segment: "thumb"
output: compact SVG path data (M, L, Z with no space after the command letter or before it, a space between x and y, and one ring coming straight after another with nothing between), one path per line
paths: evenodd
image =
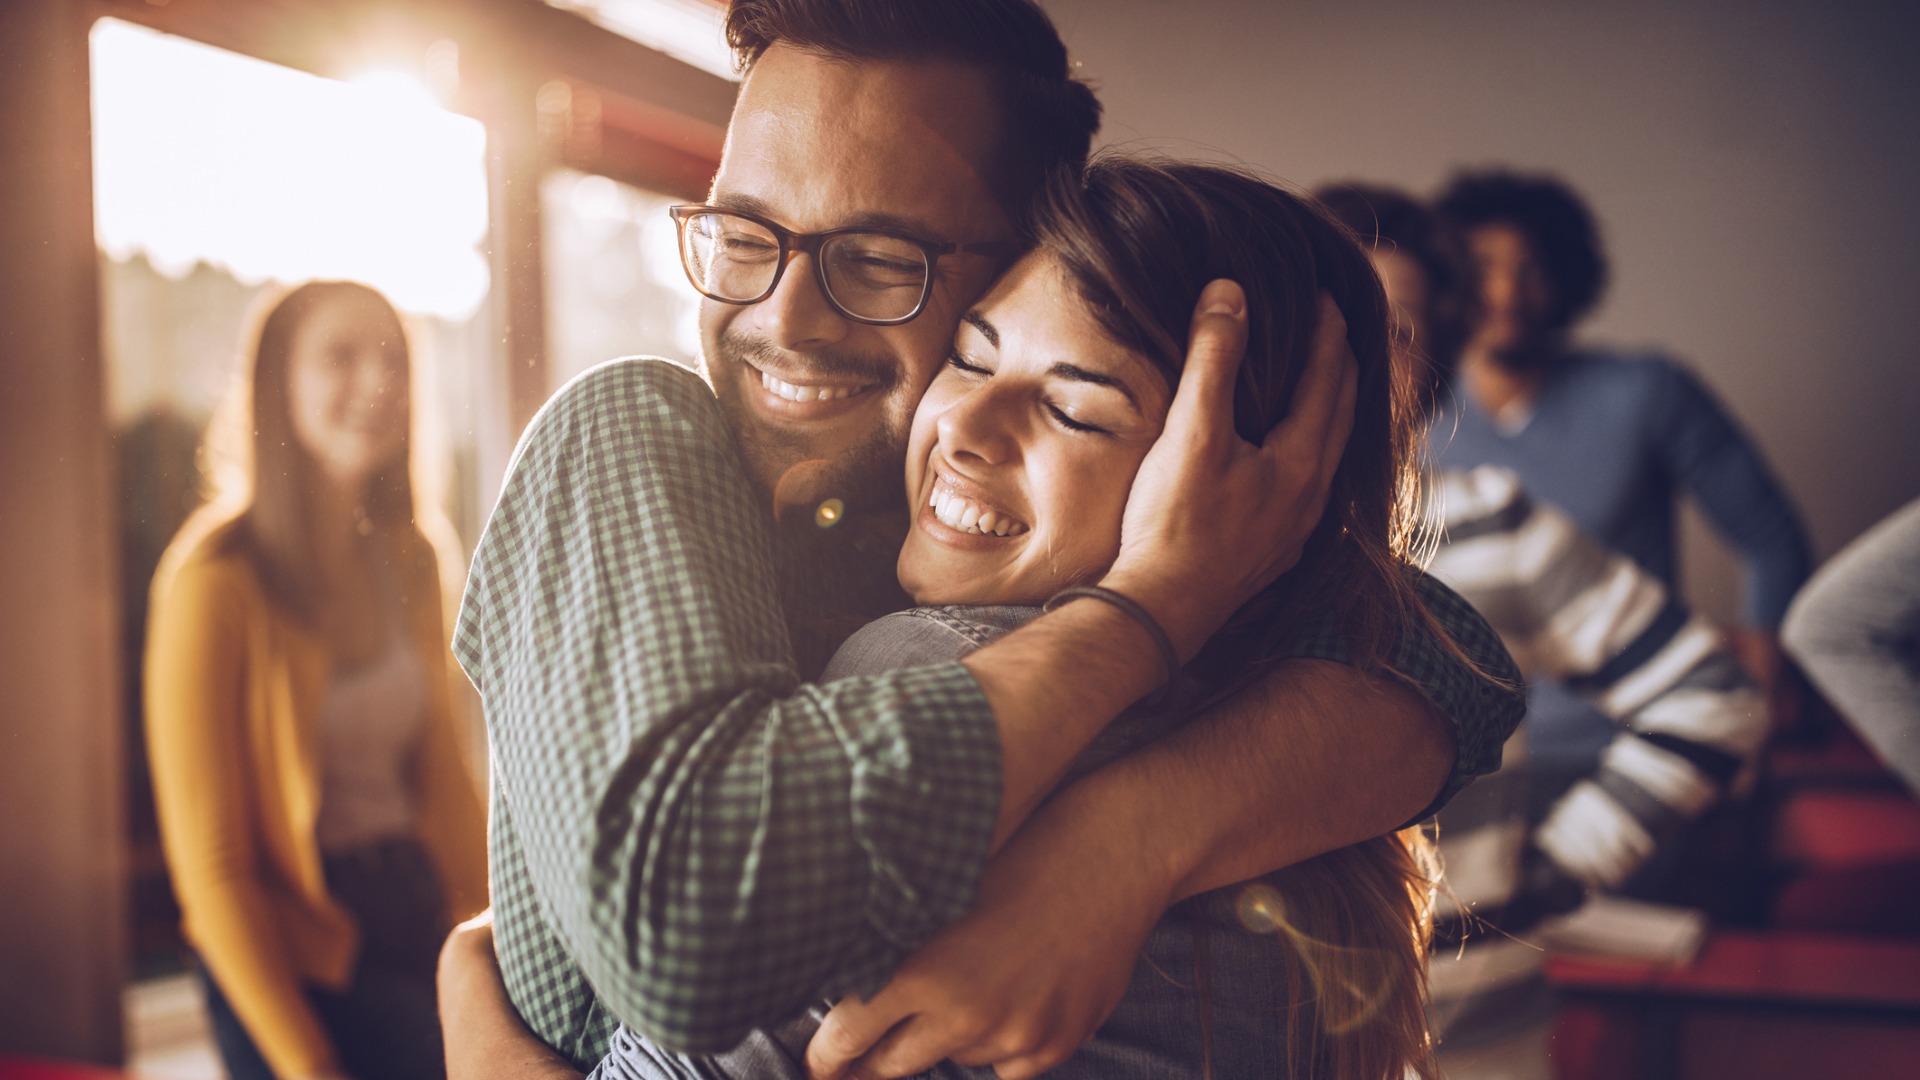
M1190 434L1230 430L1235 380L1247 341L1247 317L1245 291L1236 282L1223 278L1209 282L1200 294L1192 321L1186 361L1168 415L1167 428L1186 427Z

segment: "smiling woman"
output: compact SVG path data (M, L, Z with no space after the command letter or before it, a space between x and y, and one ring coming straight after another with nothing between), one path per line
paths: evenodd
M1138 352L1115 343L1080 300L1057 258L1043 253L1020 262L964 319L945 368L934 378L915 415L908 455L907 487L917 515L898 562L901 584L922 604L998 602L1037 604L1062 588L1097 576L1116 556L1130 480L1161 430L1172 392L1167 375Z
M418 76L396 69L359 71L346 81L329 79L105 18L89 32L94 239L98 247L108 412L119 445L127 728L134 734L151 714L143 664L153 575L164 550L210 485L204 473L239 460L228 453L197 453L203 431L223 407L243 411L247 379L234 349L250 316L301 280L353 279L380 290L326 290L326 301L303 306L285 375L264 390L288 397L282 430L304 444L306 469L268 468L263 532L279 536L261 562L265 593L292 612L302 610L316 570L298 515L275 514L274 506L324 497L326 485L404 453L424 521L451 517L464 535L477 533L488 456L504 457L506 437L488 422L495 339L489 310L487 136L479 121L444 110ZM203 947L208 933L208 878L190 862L164 859L155 763L136 739L130 750L133 961L142 972L174 970L183 959L181 900L190 890L185 933ZM226 988L284 1065L287 1026L261 1014L259 987L228 963ZM428 586L402 572L390 581L349 574L357 589L417 599ZM466 723L463 698L442 701L437 688L432 715ZM423 663L432 676L445 643ZM390 630L384 612L366 625ZM214 944L214 965L232 958ZM462 731L453 746L478 745ZM371 527L381 510L356 520Z
M1089 589L1117 559L1137 472L1167 424L1175 392L1200 393L1184 344L1191 313L1234 308L1247 319L1248 347L1231 384L1234 432L1201 432L1259 441L1299 404L1309 415L1340 380L1315 339L1323 292L1346 318L1346 342L1358 362L1354 429L1340 457L1329 510L1298 564L1243 607L1189 666L1172 665L1170 691L1120 714L1068 765L1063 785L1185 724L1197 710L1278 661L1321 655L1314 636L1330 615L1355 628L1348 656L1370 669L1403 666L1395 641L1432 600L1406 573L1408 432L1388 363L1385 298L1364 253L1322 209L1261 179L1225 168L1099 157L1081 180L1060 178L1036 214L1037 246L969 310L913 418L905 474L915 514L898 562L900 581L919 606L868 622L837 650L821 679L857 679L968 656L1041 616L1043 600L1097 595L1151 625L1154 619L1120 590ZM1010 1053L986 1030L930 1056L928 1026L975 1021L919 997L911 957L880 992L817 1005L714 1056L685 1055L623 1027L591 1080L843 1075L822 1063L849 1050L879 1075L965 1080L1039 1073L1076 1080L1257 1076L1389 1079L1435 1075L1422 994L1434 870L1427 841L1412 828L1182 899L1150 926L1110 926L1139 962L1100 1007L1110 1011L1086 1044ZM967 917L948 926L918 956L965 952L982 924ZM1018 866L1023 842L1016 835L994 866ZM1036 1018L1016 1015L1006 1023L1030 1030ZM996 894L991 882L979 892L984 909Z

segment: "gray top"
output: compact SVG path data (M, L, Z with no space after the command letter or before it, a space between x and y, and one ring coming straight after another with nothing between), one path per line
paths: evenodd
M1920 793L1920 499L1914 500L1856 539L1824 565L1793 603L1783 629L1783 642L1811 678L1882 758L1913 789Z

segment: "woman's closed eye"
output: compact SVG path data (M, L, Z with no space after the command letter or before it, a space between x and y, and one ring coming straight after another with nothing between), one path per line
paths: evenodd
M1113 435L1112 430L1077 419L1055 403L1049 401L1043 403L1047 411L1060 425L1073 432L1104 435Z
M948 365L959 371L972 375L989 377L993 374L992 370L968 359L956 348L950 348L947 358Z

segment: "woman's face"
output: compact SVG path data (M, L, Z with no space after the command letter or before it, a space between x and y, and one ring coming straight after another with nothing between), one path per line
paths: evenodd
M951 355L920 402L913 421L907 460L908 497L916 513L897 566L901 583L919 604L1039 602L1065 587L1098 578L1117 555L1123 509L1136 471L1163 425L1171 394L1165 378L1144 356L1116 343L1101 329L1050 255L1032 254L1015 265L961 322Z
M353 491L402 451L409 421L409 390L407 356L402 329L392 310L375 298L357 293L342 293L320 300L294 331L287 373L289 405L294 436L331 481Z

